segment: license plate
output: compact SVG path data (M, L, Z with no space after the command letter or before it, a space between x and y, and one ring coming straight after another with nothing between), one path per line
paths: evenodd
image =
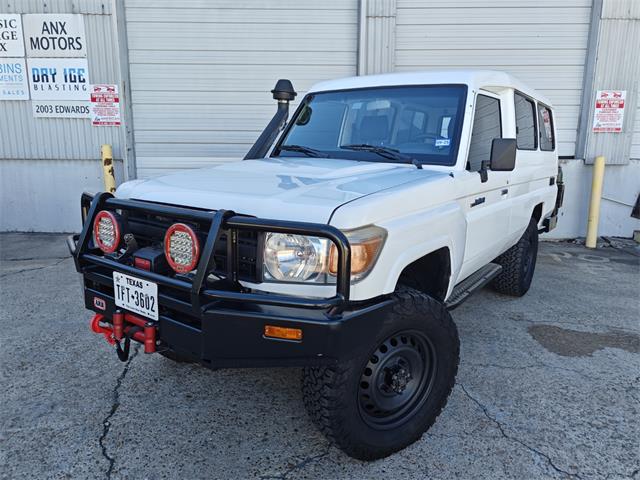
M152 319L158 321L158 303L157 284L152 282L118 272L113 272L115 304L125 309Z

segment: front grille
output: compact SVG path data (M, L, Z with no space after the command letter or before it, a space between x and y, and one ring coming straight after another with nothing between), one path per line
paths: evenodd
M257 232L246 231L244 232L238 232L238 260L237 267L238 279L255 282L260 282L257 258L259 240L259 236ZM226 274L228 267L228 251L227 242L228 244L227 234L223 234L215 245L214 252L214 260L216 267L213 274Z
M148 247L163 248L164 235L169 227L178 221L151 213L136 211L122 211L126 223L125 232L133 234L139 247ZM238 279L251 282L260 282L261 271L258 265L258 248L260 240L260 234L252 231L237 231L238 254L237 271ZM214 247L214 256L215 268L210 272L217 277L223 277L227 276L229 250L228 245L228 232L223 232ZM192 222L183 222L189 224L197 234L202 248L205 244L210 225L206 223Z

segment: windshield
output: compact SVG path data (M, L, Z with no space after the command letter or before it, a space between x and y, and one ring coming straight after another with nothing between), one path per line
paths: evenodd
M276 147L272 155L281 157L302 156L325 157L367 161L413 163L440 165L454 165L456 160L466 94L466 85L431 85L373 88L315 93L307 96L293 118L283 139Z

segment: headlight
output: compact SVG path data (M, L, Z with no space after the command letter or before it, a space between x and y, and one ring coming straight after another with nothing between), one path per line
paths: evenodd
M332 242L324 238L291 234L269 233L265 237L263 280L268 281L318 283L326 284L335 283L336 279L338 262L338 250ZM386 231L380 227L370 226L345 232L351 246L351 277L352 281L360 280L366 276L374 265L386 237Z
M290 234L268 233L265 240L264 259L264 280L299 282L323 280L316 278L326 270L328 247L329 240L315 237Z

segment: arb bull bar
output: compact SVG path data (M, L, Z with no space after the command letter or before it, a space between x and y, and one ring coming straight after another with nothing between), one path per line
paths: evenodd
M226 210L208 211L113 197L110 193L102 192L93 197L84 193L81 202L84 224L81 234L68 238L68 246L74 258L77 271L82 273L86 307L101 317L94 317L92 328L115 342L121 356L120 340L124 338L145 343L145 352L169 350L211 367L232 366L311 365L330 363L356 353L365 340L375 334L380 309L389 308L391 301L383 296L369 302L350 302L350 247L346 236L338 229L329 225L255 218ZM327 238L336 246L338 257L335 295L328 298L302 297L252 291L239 284L237 271L238 259L237 232L243 230L307 235ZM92 246L92 227L97 213L103 209L145 212L178 221L189 221L210 225L195 273L191 278L176 278L145 270L99 254ZM158 322L116 308L113 295L104 289L113 288L112 271L129 274L158 284L158 299L161 309ZM227 269L224 289L212 288L205 280L214 266L214 248L223 233L227 236ZM301 339L287 340L269 338L264 335L266 326L299 329L302 333Z

